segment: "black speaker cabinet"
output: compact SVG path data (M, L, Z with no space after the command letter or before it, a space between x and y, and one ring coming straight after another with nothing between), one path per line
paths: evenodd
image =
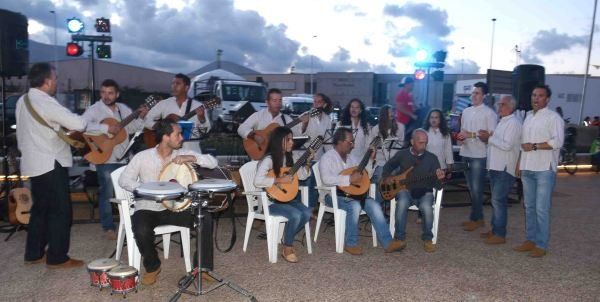
M535 85L541 84L545 84L545 67L538 65L526 64L524 65L520 65L515 67L512 73L512 77L513 95L518 103L518 109L528 111L532 109L531 102L531 94Z
M28 33L27 29L28 25L27 19L24 15L6 10L0 9L0 76L6 77L19 76L23 76L27 74L29 60Z

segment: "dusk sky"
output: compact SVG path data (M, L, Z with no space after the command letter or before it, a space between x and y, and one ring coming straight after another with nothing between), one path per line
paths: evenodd
M446 73L484 73L490 65L490 53L492 38L492 18L496 18L493 63L493 69L512 70L517 62L516 45L520 51L519 62L544 65L547 73L584 73L593 11L594 0L554 1L471 0L461 1L403 1L379 0L359 1L337 0L322 1L314 0L293 1L285 0L99 0L1 0L0 8L20 12L28 17L30 39L47 44L54 44L54 15L49 11L56 10L58 45L62 46L71 40L65 25L66 18L79 17L86 23L86 34L96 34L92 25L96 17L109 17L112 24L112 61L174 72L190 72L214 60L216 49L223 49L223 59L240 64L264 73L287 73L293 65L296 72L307 72L314 71L367 71L381 73L413 73L414 55L419 48L434 51L443 49L448 51ZM600 65L599 25L597 21L590 65ZM600 69L590 67L590 74L600 77Z

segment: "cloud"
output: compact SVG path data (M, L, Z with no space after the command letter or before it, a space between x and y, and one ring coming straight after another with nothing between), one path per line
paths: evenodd
M347 12L352 13L357 17L363 17L367 15L366 13L362 11L356 6L349 4L337 4L333 7L334 11L338 13L342 13Z
M410 3L401 6L390 4L386 4L383 11L385 15L395 18L405 17L415 21L418 25L414 26L404 33L400 33L398 28L391 23L386 25L386 29L391 32L394 37L388 52L392 55L398 57L405 57L411 55L416 52L416 48L425 48L432 52L441 49L446 49L452 43L446 39L453 29L448 23L448 13L444 10L435 8L429 4L425 3Z
M446 67L444 68L444 72L448 74L462 74L460 73L469 74L478 74L481 68L475 61L468 59L463 60L465 61L459 60L455 60L450 63L446 63Z
M330 60L325 61L317 57L312 57L312 72L331 72L336 71L359 72L393 73L394 71L389 65L382 65L372 64L364 60L359 59L355 61L353 60L349 51L343 47L339 47L337 52L334 54ZM305 73L311 73L311 56L309 55L297 57L294 64L296 72Z
M570 35L563 33L558 33L556 29L555 28L548 30L539 30L530 42L528 47L526 47L521 56L525 63L541 64L542 62L540 55L549 55L562 50L567 50L577 46L585 46L589 35Z

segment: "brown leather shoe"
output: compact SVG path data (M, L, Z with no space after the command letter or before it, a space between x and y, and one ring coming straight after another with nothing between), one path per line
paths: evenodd
M543 249L536 247L535 247L529 252L528 256L531 257L536 258L540 258L546 255L546 251Z
M424 250L429 253L435 252L437 250L437 246L430 240L424 242Z
M344 249L344 251L352 255L362 255L363 253L363 251L361 247L359 246L355 246L349 247L351 246L345 246Z
M66 269L78 267L83 266L84 262L83 261L71 258L72 259L70 259L63 263L54 265L48 264L47 265L48 268L51 269Z
M493 236L493 235L492 231L488 231L484 232L481 232L480 234L480 238L482 238L486 239L492 236Z
M284 245L283 248L282 253L282 257L288 262L293 263L297 263L298 261L298 259L293 248L293 247Z
M466 231L472 231L476 230L476 229L484 226L484 222L482 218L481 220L474 221L470 221L465 224L464 223L463 230Z
M405 241L394 239L388 246L388 247L384 249L385 253L390 253L395 251L399 251L405 248L406 246L407 245Z
M23 262L27 265L37 264L42 263L46 261L46 255L44 252L44 254L41 258L34 260L26 260Z
M531 251L535 248L535 244L531 241L527 240L520 245L513 247L513 250L519 252L526 252Z
M488 244L493 245L498 244L502 244L506 243L506 239L503 237L498 236L494 235L489 236L491 237L486 238L485 243Z
M142 284L145 285L152 285L156 282L158 274L161 272L161 268L159 267L158 269L152 272L147 272L143 277L141 281Z

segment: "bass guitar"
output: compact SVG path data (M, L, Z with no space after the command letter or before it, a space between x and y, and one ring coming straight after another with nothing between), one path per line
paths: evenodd
M254 130L254 136L251 138L247 138L243 140L243 145L245 150L249 157L253 160L259 160L263 158L266 152L267 147L269 142L269 138L272 131L276 128L282 126L277 123L272 123L268 125L268 126L261 130ZM318 108L314 108L309 111L302 114L309 114L309 117L313 117L318 115L324 109ZM284 126L291 129L292 128L301 122L299 117Z
M338 186L338 189L344 192L347 196L362 197L368 192L370 185L370 178L365 168L368 163L371 156L375 149L379 147L382 141L380 136L376 136L371 142L369 148L366 152L358 166L345 169L340 172L340 175L350 175L356 171L361 173L361 180L357 183L353 183L347 186Z
M293 177L292 182L285 184L275 184L266 189L267 194L272 198L280 202L289 202L295 198L299 189L299 181L296 172L306 164L307 160L311 153L315 153L322 145L324 138L321 136L317 136L310 144L304 154L296 161L292 167L282 167L280 171L280 175L289 175ZM275 172L271 169L267 175L270 177L276 178Z
M172 120L176 122L182 120L188 120L193 117L197 114L196 109L203 107L207 110L217 108L221 106L221 98L215 97L205 101L201 102L201 105L183 116L180 116L174 113L171 113L162 119L168 119ZM145 144L148 148L154 148L158 143L155 136L154 129L156 129L158 122L158 120L151 129L144 129L143 136L143 140Z
M125 141L128 135L125 128L129 123L138 118L140 112L136 110L121 121L120 122L113 118L106 118L101 121L101 123L109 126L120 126L120 131L115 135L109 134L84 132L76 135L81 135L86 143L88 152L84 156L85 159L91 163L96 164L106 163L112 154L114 147ZM161 100L150 94L145 100L144 106L150 109Z
M409 185L421 182L425 182L432 181L437 179L437 175L435 172L423 175L411 177L411 173L415 166L411 166L402 173L398 175L394 176L390 176L380 181L379 186L381 194L384 200L390 200L396 197L397 194L402 190L406 190ZM444 172L449 173L456 172L465 170L468 166L464 163L456 163L452 165L452 169L448 169Z

